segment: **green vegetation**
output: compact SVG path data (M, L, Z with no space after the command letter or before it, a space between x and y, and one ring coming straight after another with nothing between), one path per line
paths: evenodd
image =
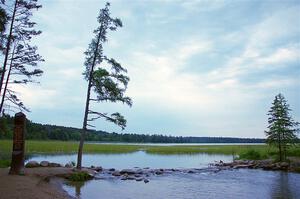
M195 145L185 145L161 146L139 145L113 144L100 144L86 143L84 147L84 153L103 153L107 154L126 153L136 152L137 151L142 150L150 154L159 154L163 155L176 154L194 154L198 153L219 154L234 155L249 154L254 153L250 151L255 151L255 153L259 153L261 157L272 156L276 153L276 148L265 145L203 145L199 146ZM50 141L40 141L26 140L26 154L41 153L77 153L78 142ZM10 154L12 146L12 142L8 140L0 140L0 154L5 153L3 152ZM300 146L291 147L288 151L288 156L295 156L300 157Z
M27 154L38 153L77 153L78 147L78 142L74 142L54 141L33 141L29 140L31 141L26 141L26 146L25 144L26 152ZM132 145L125 145L103 144L94 144L86 143L84 147L84 152L87 153L127 153L134 152L140 149L140 146ZM3 150L3 152L10 152L12 147L12 142L7 140L0 140L0 154Z
M251 149L247 151L242 153L239 155L239 159L255 160L258 160L263 159L268 157L266 156L264 156L259 152L255 150Z
M285 161L288 154L288 150L293 144L297 142L298 138L297 139L297 134L299 131L298 127L299 123L293 120L290 114L291 108L290 110L289 105L282 94L276 95L268 114L269 115L268 122L269 124L267 132L266 130L267 139L267 143L278 148L278 157L279 161Z
M80 171L80 172L73 173L67 178L71 181L78 182L86 181L92 179L92 176L88 174L90 173L84 171Z

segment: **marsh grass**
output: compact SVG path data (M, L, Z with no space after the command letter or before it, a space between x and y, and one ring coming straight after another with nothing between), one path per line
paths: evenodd
M184 145L162 146L138 145L105 144L101 144L85 143L84 148L84 153L114 154L130 153L142 150L149 154L169 155L186 154L196 154L200 153L213 154L221 154L237 156L241 156L246 159L254 155L254 158L261 159L275 156L277 149L273 147L266 145ZM37 141L27 140L26 143L26 154L34 154L41 153L54 154L58 154L77 153L78 147L78 142L54 141ZM8 140L0 140L0 160L6 159L8 158L1 158L1 154L10 154L12 147L12 142ZM300 157L300 146L298 145L295 147L291 147L288 151L288 156L295 156Z

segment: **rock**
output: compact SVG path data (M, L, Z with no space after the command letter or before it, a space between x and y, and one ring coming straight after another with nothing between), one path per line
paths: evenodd
M139 169L134 172L137 174L143 174L145 172L141 169Z
M127 180L127 178L128 177L124 176L120 179L123 180Z
M235 169L244 168L248 168L250 166L248 165L240 164L242 165L236 165L232 167Z
M36 161L30 161L24 166L28 168L39 167L40 166L38 162Z
M115 171L115 168L110 168L109 171Z
M144 179L140 177L135 179L137 181L142 181Z
M151 169L148 167L144 167L146 168L142 168L145 169Z
M134 170L130 169L124 169L119 172L122 174L134 175L136 172Z
M279 163L280 167L289 167L289 163L285 162L281 162Z
M62 167L62 165L60 164L51 162L50 164L49 162L49 167Z
M93 169L98 172L99 172L103 170L104 169L100 166L98 166Z
M148 183L150 181L148 179L144 179L144 183Z
M154 174L158 175L162 175L164 173L160 170L158 170L154 172L156 173Z
M73 168L73 164L71 163L66 163L65 166L67 168Z
M134 180L137 179L133 176L128 176L127 179L130 180Z
M114 176L121 176L120 172L119 171L115 171L111 174Z
M140 176L142 175L138 174L133 175L137 178L142 177Z
M44 167L48 167L49 166L49 162L47 161L41 161L40 164L40 166Z

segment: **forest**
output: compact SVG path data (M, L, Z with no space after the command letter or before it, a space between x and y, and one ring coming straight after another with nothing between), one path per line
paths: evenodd
M120 142L143 143L264 143L266 139L252 138L243 138L221 137L194 137L172 136L153 134L149 134L123 133L110 133L103 131L89 130L86 136L86 141L113 142ZM71 127L58 126L54 125L46 124L41 124L37 123L27 120L26 124L27 126L27 130L26 139L31 140L51 140L74 141L79 141L82 129ZM1 123L0 135L0 139L11 139L13 135L13 118L9 115L5 115L5 117L2 117L0 121Z

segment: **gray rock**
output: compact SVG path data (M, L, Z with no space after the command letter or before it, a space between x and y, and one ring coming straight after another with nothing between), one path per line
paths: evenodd
M124 169L120 171L121 174L125 174L125 173L129 175L134 175L136 172L134 170L130 169Z
M41 161L40 164L40 166L44 167L48 167L49 166L49 162L47 161Z
M109 171L115 171L115 168L110 168Z
M142 181L144 179L140 177L135 179L137 181Z
M144 179L144 183L148 183L150 181L148 179Z
M55 163L51 162L50 164L49 162L49 167L62 167L62 165L58 163Z
M127 179L130 180L134 180L137 179L133 176L128 176Z
M163 171L159 170L155 171L155 174L158 175L162 175L163 173Z
M115 171L111 174L114 176L121 176L121 173L119 171Z
M64 167L69 168L73 168L73 164L72 163L68 163L64 165L66 166Z
M123 180L127 180L127 178L128 177L124 176L120 179Z
M103 170L104 169L100 166L98 166L93 169L98 172L99 172Z
M28 168L39 167L40 166L38 162L36 161L30 161L24 166Z
M288 167L289 165L290 164L286 162L282 162L278 164L281 166L279 167Z

